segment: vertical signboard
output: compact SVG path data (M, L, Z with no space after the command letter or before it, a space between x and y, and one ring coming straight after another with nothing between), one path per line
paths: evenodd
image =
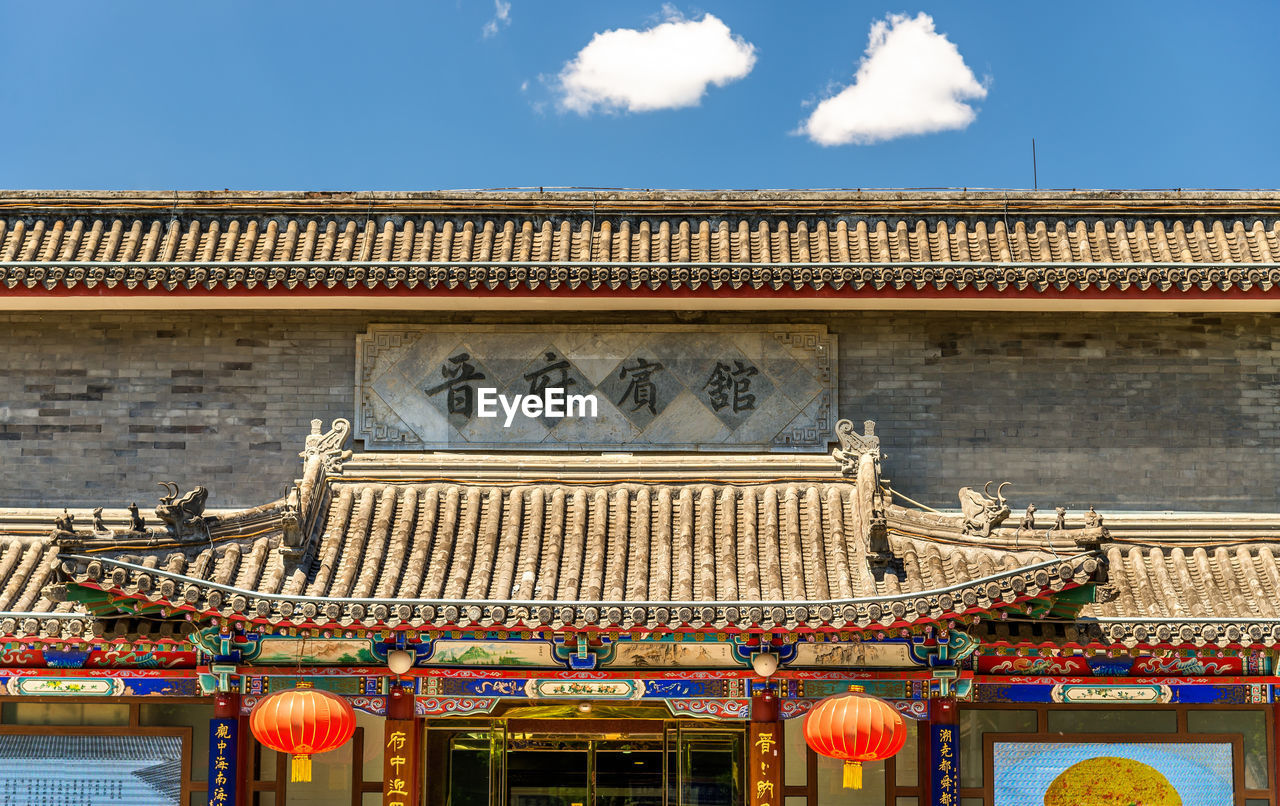
M386 719L384 733L383 806L415 806L417 802L417 781L418 755L416 721L412 719Z
M238 778L238 720L233 718L214 718L210 722L209 764L208 771L208 806L236 806L236 785Z
M931 774L932 798L930 802L939 806L959 806L959 767L957 733L956 724L934 723L929 725L931 744Z
M749 727L749 762L748 795L750 806L778 806L781 801L781 762L779 757L780 737L779 723L775 722L750 722Z

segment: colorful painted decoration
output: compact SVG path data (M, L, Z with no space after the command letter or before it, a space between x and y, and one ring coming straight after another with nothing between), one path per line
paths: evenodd
M250 715L251 730L259 742L275 750L292 756L292 781L311 781L311 755L326 752L340 747L352 737L355 729L355 715L351 706L342 697L317 689L297 688L273 694L256 703Z
M862 784L861 762L887 759L901 750L906 740L907 731L904 719L888 702L864 693L859 686L851 686L848 692L827 697L816 705L806 717L804 732L807 744L818 754L844 760L843 788L860 789Z

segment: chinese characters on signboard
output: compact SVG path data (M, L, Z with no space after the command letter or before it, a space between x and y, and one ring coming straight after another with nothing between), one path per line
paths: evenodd
M781 763L779 757L779 725L775 722L751 722L749 736L750 741L748 790L750 806L778 806L780 802Z
M208 798L209 806L233 806L236 802L236 794L238 747L237 737L238 723L236 719L212 719L210 723Z
M932 754L931 758L932 803L941 806L959 806L959 770L957 730L955 725L947 724L930 724Z
M417 737L414 720L387 719L385 723L383 757L383 806L416 806L416 781Z
M641 329L601 326L587 328L522 326L433 327L408 325L375 325L357 339L357 435L368 449L580 449L826 451L837 418L835 337L821 327L653 327Z

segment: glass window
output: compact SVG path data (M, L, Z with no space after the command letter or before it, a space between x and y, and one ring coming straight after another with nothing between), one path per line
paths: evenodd
M804 717L798 717L783 721L783 752L784 786L805 786L807 781L807 746L803 733Z
M1193 710L1188 711L1188 728L1191 733L1242 734L1244 746L1244 776L1246 789L1265 789L1268 785L1268 773L1266 721L1264 712L1259 710Z
M900 787L913 787L919 784L918 755L918 743L919 723L912 719L905 719L907 730L907 737L903 748L895 757L896 770L895 775L896 784Z
M489 806L491 737L488 731L456 731L430 730L426 732L427 760L424 770L429 803L453 806Z
M1049 710L1048 715L1048 728L1050 732L1069 734L1088 733L1141 734L1148 733L1175 733L1178 729L1176 712L1169 710L1118 709L1114 710L1074 710Z
M275 781L277 766L277 755L275 750L258 744L259 755L257 779L261 781Z
M817 802L822 806L882 806L885 802L885 762L862 762L862 789L847 789L843 787L843 761L819 755L817 759Z
M254 794L252 802L252 806L274 806L275 802L275 793L271 791L262 791Z
M181 704L165 703L145 703L140 706L140 723L145 726L179 726L192 728L191 774L194 781L207 781L209 747L209 723L214 715L214 706L200 703Z
M351 806L352 748L349 743L332 751L311 756L312 778L310 782L289 782L286 797L287 806Z
M103 803L134 804L147 803L156 806L187 806L183 799L181 773L184 745L181 737L173 735L117 735L113 732L81 733L72 728L63 730L42 730L35 733L0 735L0 803L28 806Z
M807 798L799 796L789 796L784 799L783 806L807 806Z
M357 729L363 729L363 740L362 781L381 781L383 773L385 736L384 718L359 710L355 710Z
M506 755L507 805L512 806L558 806L571 803L586 804L588 800L590 771L588 742L581 740L554 742L542 742L527 748L522 748L519 742L514 740Z
M896 800L896 806L918 806L918 798L913 796L911 797L898 797Z
M208 794L206 790L197 790L191 792L189 796L189 806L207 806L208 802Z
M0 714L4 723L22 725L73 725L96 726L127 726L129 722L129 706L125 704L91 703L30 703L11 702L3 704Z
M737 733L695 732L682 730L680 734L681 747L680 754L681 758L682 806L732 806L741 802L741 760L744 755L742 735Z
M660 737L645 741L626 738L594 742L593 758L595 806L662 806L664 793L663 745Z
M1037 715L1034 710L968 709L962 707L957 711L960 730L960 766L962 787L978 787L983 785L983 734L989 732L1035 732L1037 728Z

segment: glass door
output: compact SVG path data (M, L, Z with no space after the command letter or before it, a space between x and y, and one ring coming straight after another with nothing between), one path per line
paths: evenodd
M592 755L592 743L588 740L548 735L513 734L508 737L505 771L505 806L587 806L591 803Z
M687 726L669 720L665 726L653 720L645 721L651 732L630 732L613 728L593 733L567 719L563 729L547 720L536 731L510 730L505 722L495 720L488 731L474 729L429 731L428 746L427 802L433 806L737 806L742 802L743 740L742 730Z
M743 735L737 732L691 729L681 727L678 732L678 778L679 806L735 806L742 803Z
M594 775L594 806L663 806L665 767L665 759L661 737L633 737L616 740L597 740L592 742Z
M491 786L493 747L498 732L462 731L440 736L444 740L441 761L445 774L437 780L428 774L428 782L440 787L442 791L429 800L434 803L441 801L449 806L489 806Z

